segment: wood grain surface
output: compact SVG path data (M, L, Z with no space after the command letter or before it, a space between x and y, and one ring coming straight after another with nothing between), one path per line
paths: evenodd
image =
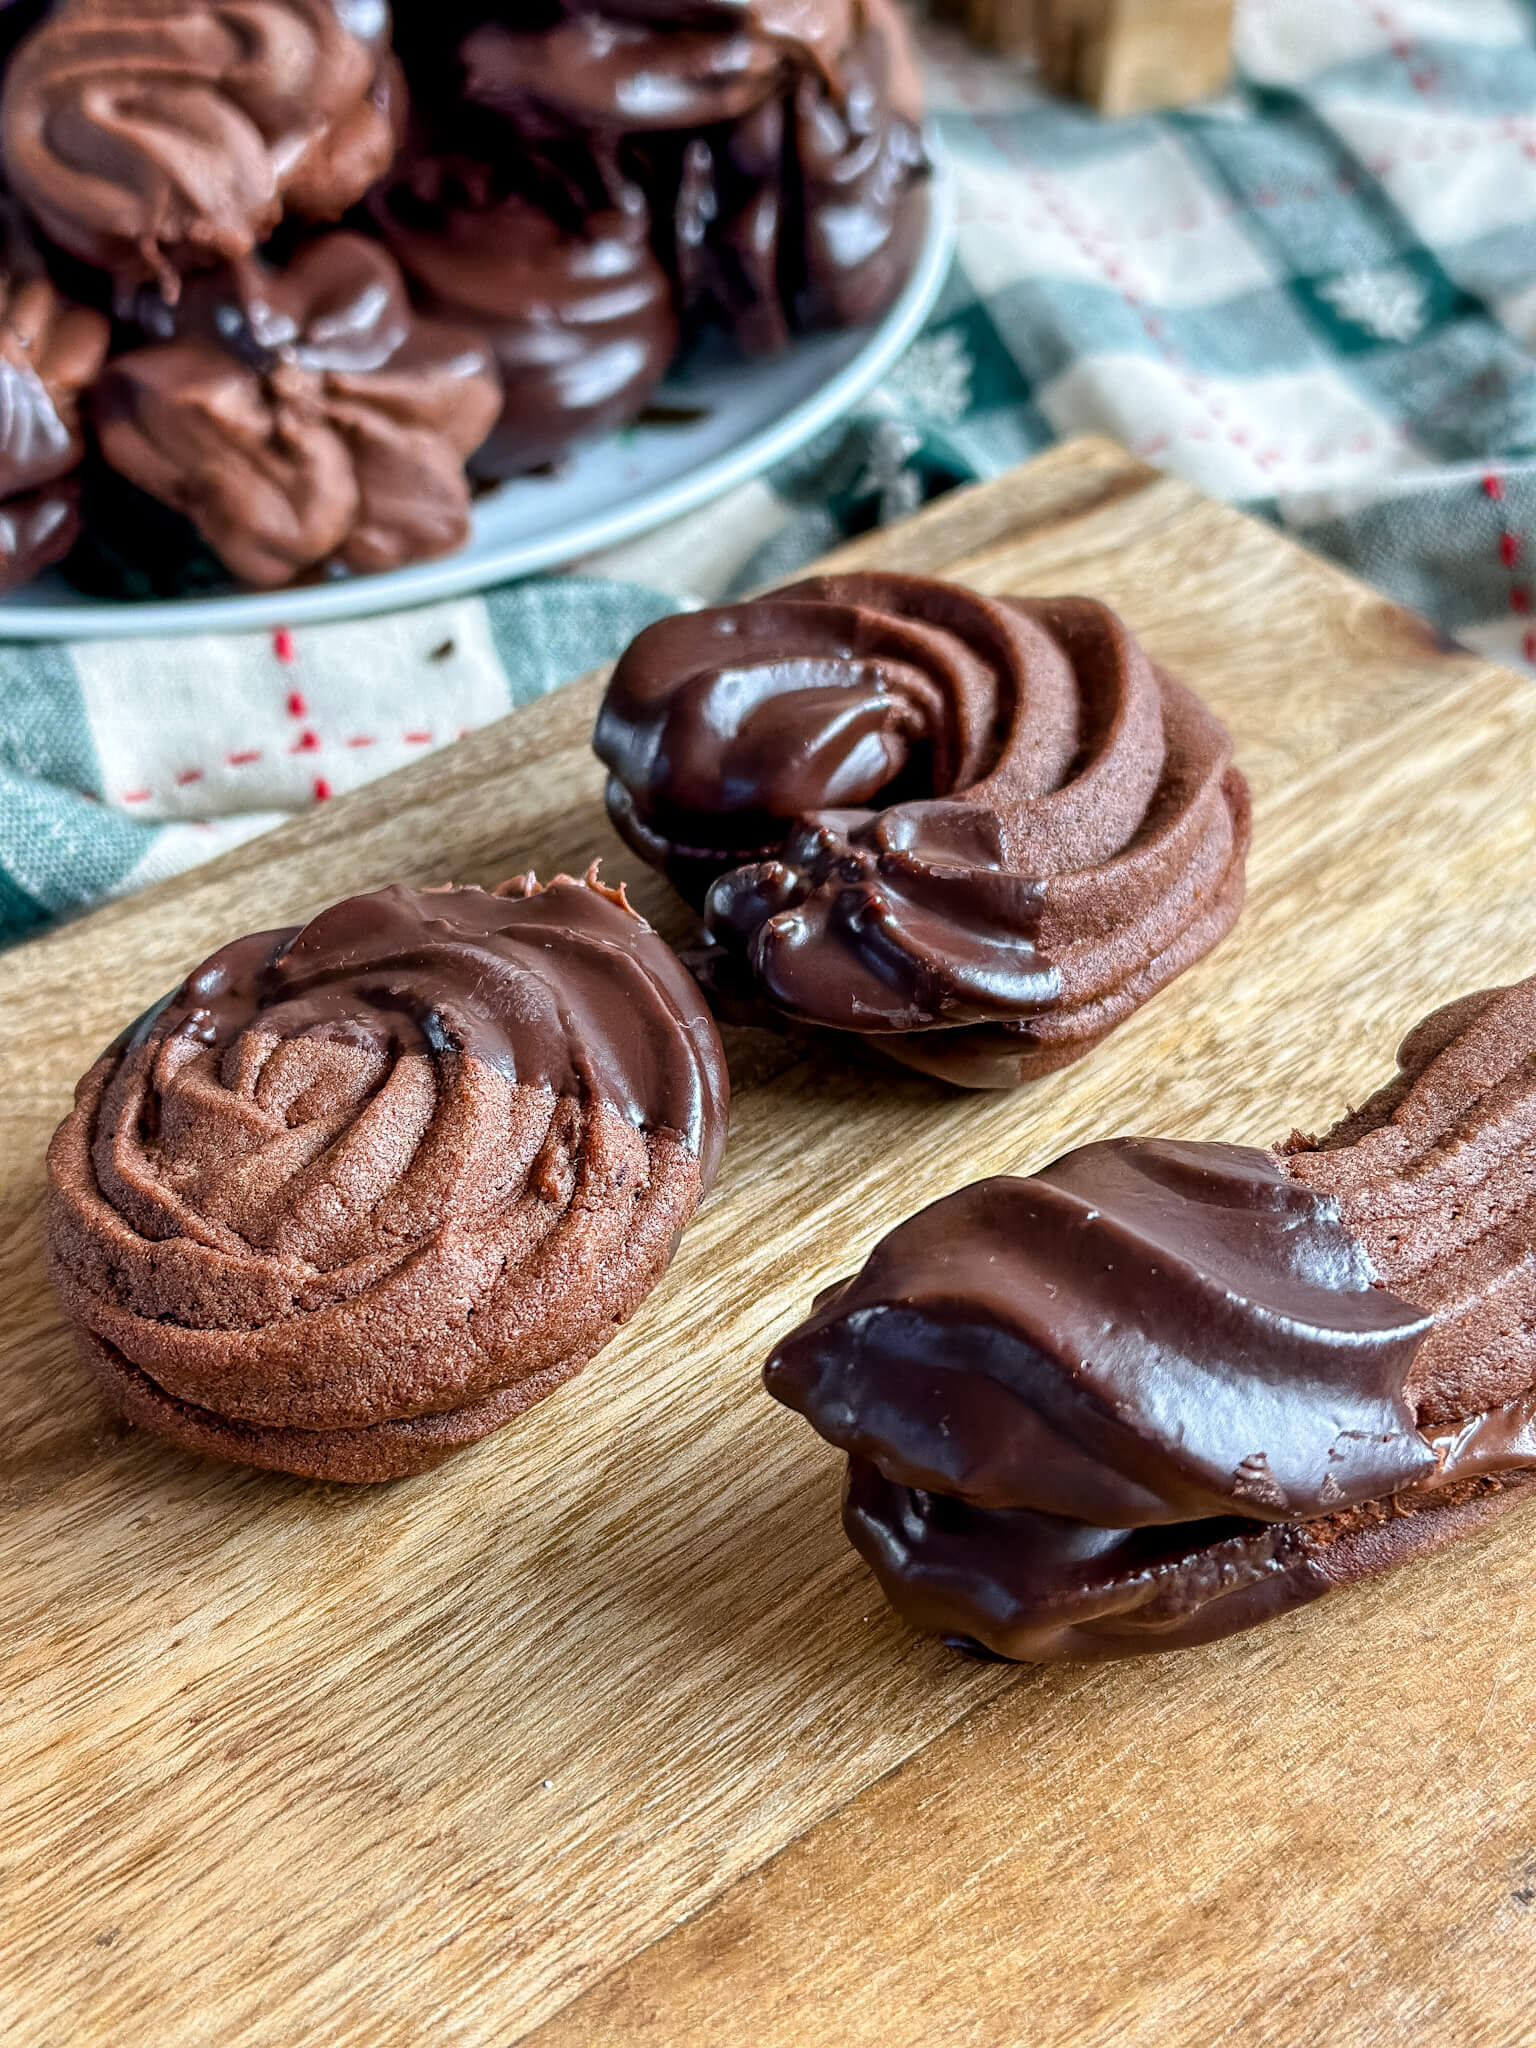
M757 1370L774 1336L902 1214L984 1172L1032 1168L1072 1143L1129 1129L1257 1141L1325 1122L1382 1076L1402 1029L1450 995L1536 967L1536 694L1261 527L1095 442L1074 445L843 552L840 560L948 572L987 590L1101 594L1231 722L1257 801L1250 905L1234 936L1076 1068L1008 1097L960 1097L913 1076L735 1033L733 1126L720 1184L651 1302L588 1371L512 1428L425 1477L375 1491L320 1487L198 1461L104 1425L47 1293L39 1253L43 1145L96 1048L218 942L391 878L483 880L603 861L673 938L688 917L611 837L586 741L598 685L581 683L224 859L0 958L0 2039L20 2044L700 2044L1238 2044L1529 2044L1536 1961L1536 1522L1525 1509L1464 1547L1215 1647L1113 1667L1036 1670L966 1663L897 1623L839 1533L835 1456L760 1393Z

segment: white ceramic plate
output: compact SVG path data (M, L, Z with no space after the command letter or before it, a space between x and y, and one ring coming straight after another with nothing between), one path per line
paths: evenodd
M955 237L952 183L944 157L930 137L935 170L926 190L927 220L919 258L904 291L881 322L870 328L809 337L772 361L699 363L658 392L655 403L697 416L680 423L638 425L580 449L556 476L519 479L501 486L476 503L471 540L450 556L391 572L270 593L125 604L84 598L55 575L0 600L0 639L83 639L253 629L362 616L443 599L571 561L669 521L763 472L844 414L877 384L915 337L946 279Z

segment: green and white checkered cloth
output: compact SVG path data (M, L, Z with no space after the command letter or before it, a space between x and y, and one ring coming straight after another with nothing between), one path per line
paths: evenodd
M940 29L924 33L932 102L956 165L961 209L958 265L924 335L859 415L730 499L563 576L392 617L271 634L48 646L0 644L0 939L171 873L483 723L617 652L640 625L669 609L789 572L842 535L899 516L953 484L992 475L1070 432L1106 431L1146 458L1268 516L1476 647L1536 667L1536 13L1512 0L1244 0L1238 34L1239 87L1197 112L1111 123L1041 97L1024 66L983 57Z

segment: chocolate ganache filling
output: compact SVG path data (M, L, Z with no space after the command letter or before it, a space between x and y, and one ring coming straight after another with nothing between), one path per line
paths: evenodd
M609 771L609 815L629 844L704 908L704 947L691 964L727 1015L816 1026L869 1040L902 1062L967 1086L1009 1086L1073 1061L1228 932L1242 907L1250 802L1226 731L1196 696L1151 662L1116 615L1092 599L1000 600L920 577L864 574L811 580L748 603L678 616L644 630L615 668L593 740Z
M339 904L300 929L258 933L226 945L107 1051L83 1080L50 1152L50 1268L87 1360L120 1413L188 1447L312 1476L369 1481L418 1470L507 1421L581 1367L640 1305L712 1180L723 1144L728 1088L717 1032L676 957L615 891L562 877L542 889L527 879L498 891L388 889Z
M1026 1660L1148 1652L1211 1640L1441 1544L1509 1506L1536 1477L1536 1147L1536 980L1452 1005L1405 1041L1399 1079L1322 1141L1294 1140L1284 1152L1134 1138L1083 1147L1028 1178L989 1179L938 1202L888 1234L855 1278L828 1292L768 1361L767 1387L849 1456L844 1526L905 1617L966 1647Z

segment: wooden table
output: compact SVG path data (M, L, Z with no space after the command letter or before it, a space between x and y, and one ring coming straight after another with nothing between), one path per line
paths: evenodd
M577 685L272 836L3 958L3 1092L0 1867L0 2032L8 2044L455 2044L793 2048L806 2044L1167 2044L1528 2044L1536 2033L1536 1608L1529 1509L1446 1555L1212 1648L1112 1667L1035 1670L964 1662L895 1621L838 1531L836 1458L757 1387L759 1361L811 1295L923 1198L1125 1128L1258 1141L1325 1120L1382 1076L1398 1033L1440 999L1536 966L1536 693L1267 530L1094 442L1063 449L843 552L840 560L949 571L985 589L1101 593L1231 721L1258 803L1250 905L1235 936L1074 1070L1006 1098L958 1097L914 1077L736 1036L734 1122L722 1181L655 1297L590 1369L522 1422L431 1475L381 1490L326 1488L202 1463L104 1425L48 1297L38 1253L42 1148L75 1076L103 1040L220 940L392 877L479 880L604 860L674 937L687 918L609 834L586 741L598 685Z

